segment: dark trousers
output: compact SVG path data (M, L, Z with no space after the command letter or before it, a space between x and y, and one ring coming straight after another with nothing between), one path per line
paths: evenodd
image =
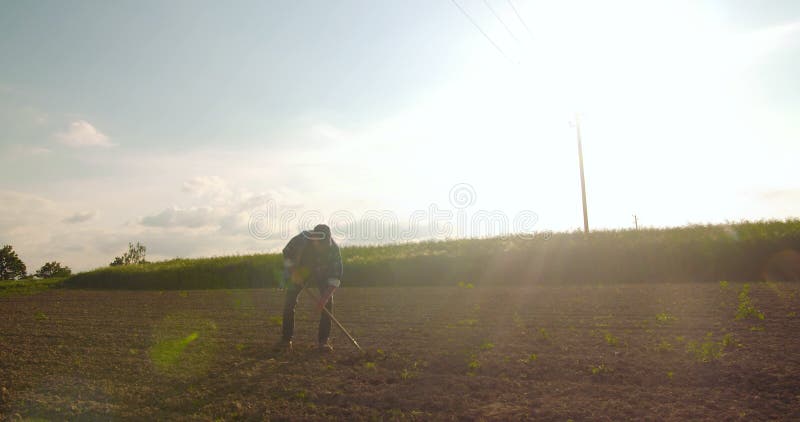
M298 302L298 297L304 287L291 282L287 289L285 298L283 314L282 333L283 340L288 341L292 340L294 328L294 323L295 309ZM330 335L331 327L331 320L329 316L326 312L322 311L320 317L318 333L318 339L319 343L326 343ZM329 312L333 313L333 296L331 296L325 307ZM323 285L318 286L320 297L328 288Z

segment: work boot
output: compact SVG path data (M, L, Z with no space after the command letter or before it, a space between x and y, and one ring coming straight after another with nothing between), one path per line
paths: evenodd
M331 344L327 342L323 342L325 343L319 343L318 348L319 352L324 353L332 353L334 350Z
M273 346L273 351L276 352L284 352L288 353L292 351L292 341L283 339L279 341Z

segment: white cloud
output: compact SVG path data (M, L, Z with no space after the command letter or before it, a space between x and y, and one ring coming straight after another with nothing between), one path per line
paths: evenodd
M126 225L121 223L122 217L109 208L103 213L92 211L70 213L65 210L74 209L81 202L92 202L85 198L74 200L56 200L36 194L0 189L0 201L4 206L4 212L0 214L0 243L12 245L31 272L46 262L55 260L69 266L77 272L108 264L114 256L124 252L129 242L140 241L148 247L148 259L155 260L177 257L193 257L263 252L276 247L280 242L263 241L247 236L247 214L236 209L249 205L247 201L238 202L228 210L205 207L170 208L151 216L149 225L141 224ZM109 206L106 201L93 204L100 208ZM74 224L90 220L92 224Z
M184 182L182 187L182 191L198 197L209 197L219 199L229 196L231 194L231 190L225 180L218 176L198 176Z
M215 226L219 219L221 212L210 207L201 207L181 208L173 206L173 207L165 209L157 214L143 217L141 221L141 225L152 227L176 227L197 228Z
M14 159L26 159L32 156L43 156L51 153L53 149L41 146L30 146L22 144L18 144L16 145L10 145L3 149L3 153L6 157L10 157Z
M194 229L208 229L217 230L219 235L234 236L247 235L248 220L252 210L262 208L274 196L265 194L255 194L243 188L231 189L225 180L216 176L199 176L183 183L181 190L194 195L199 200L193 201L201 205L189 206L172 206L154 214L147 215L138 220L139 224L146 227L169 229L177 228Z
M32 272L45 262L56 260L70 266L74 269L89 266L87 260L91 260L96 244L109 236L109 233L94 233L90 236L83 236L73 225L59 224L70 218L63 210L72 207L39 195L8 190L0 190L0 201L3 205L4 211L0 216L0 238L4 244L11 244L28 267L28 271ZM72 241L64 243L55 240L68 235L72 237Z
M3 237L14 237L14 235L24 235L45 227L51 224L58 211L58 207L56 203L48 199L32 194L8 190L0 190L0 201L3 205L3 211L0 215L0 234Z
M66 131L55 134L56 139L63 144L72 147L95 147L93 146L106 147L115 145L110 142L108 136L101 132L88 122L84 120L78 120L71 123L69 127Z
M89 211L85 212L77 212L70 216L63 219L62 222L73 224L74 223L79 223L87 221L93 218L97 214L93 211Z

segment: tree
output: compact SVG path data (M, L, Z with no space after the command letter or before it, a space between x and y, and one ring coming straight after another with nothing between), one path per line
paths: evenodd
M44 264L35 274L37 277L42 278L65 277L71 275L71 269L66 266L62 266L59 262L53 261Z
M11 245L5 245L0 251L0 279L6 280L22 279L26 274L26 266L18 256Z
M125 265L138 264L142 264L146 263L145 257L146 253L146 247L138 242L135 245L129 242L129 250L121 256L115 257L114 260L110 265L113 266Z

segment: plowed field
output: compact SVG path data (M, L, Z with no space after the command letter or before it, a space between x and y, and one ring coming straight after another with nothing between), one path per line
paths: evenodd
M734 284L646 284L555 287L342 288L336 295L336 315L368 352L361 356L336 328L333 354L322 354L312 349L318 315L303 295L297 311L295 350L291 353L273 353L270 346L279 339L283 293L275 290L145 291L91 291L59 289L32 295L0 297L0 420L33 417L52 419L255 419L514 420L525 419L550 420L800 420L800 298L796 284L753 283L748 293Z

